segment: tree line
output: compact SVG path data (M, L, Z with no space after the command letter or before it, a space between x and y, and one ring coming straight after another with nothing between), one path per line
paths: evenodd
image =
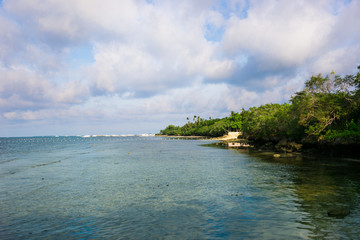
M188 120L184 126L179 126L169 125L165 129L160 131L160 134L189 136L194 135L215 137L224 135L229 131L241 131L244 137L256 141L278 141L285 138L289 140L305 142L326 142L343 141L360 143L360 66L358 66L358 73L354 75L339 76L334 73L324 76L321 74L314 76L307 80L303 89L292 96L289 102L281 104L271 103L247 109L240 112L231 112L230 116L220 119L204 119L198 116Z

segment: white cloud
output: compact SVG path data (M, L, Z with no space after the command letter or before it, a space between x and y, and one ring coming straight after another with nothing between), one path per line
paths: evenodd
M5 118L9 120L20 120L18 119L25 120L37 120L40 118L34 112L30 111L26 111L22 112L6 112L4 115Z
M232 60L224 59L217 53L220 49L218 44L206 41L202 30L203 18L199 17L192 17L183 19L179 19L173 16L173 14L156 9L152 6L142 11L141 19L145 24L139 27L136 34L129 36L128 40L121 41L99 42L95 44L95 62L91 69L96 88L103 91L114 92L132 91L135 90L149 92L155 92L162 91L169 88L183 86L190 83L199 76L211 80L222 79L230 75L233 71L234 66Z
M345 4L340 4L340 5L336 12L336 23L333 28L331 36L329 38L332 44L331 47L339 46L342 47L346 45L355 45L359 43L360 39L360 30L359 32L360 24L360 20L359 16L360 8L360 1L352 1Z
M80 82L75 81L56 84L51 82L44 76L27 68L19 67L6 68L2 67L0 70L0 74L3 80L0 83L0 109L39 109L52 107L55 108L81 102L88 97L88 89Z
M334 69L336 73L351 73L360 62L360 20L358 16L360 9L360 1L338 1L332 0L314 1L258 0L249 1L243 0L221 1L217 0L195 1L190 0L180 1L155 0L151 1L80 0L76 1L4 0L0 8L0 120L9 123L24 121L41 123L62 121L71 122L78 127L87 124L95 126L100 122L107 126L116 126L120 119L124 125L130 119L137 119L139 123L162 118L178 121L188 116L195 115L218 117L226 115L228 111L255 106L269 102L282 102L288 100L293 93L301 88L303 83L311 74L326 73Z
M320 56L309 66L309 70L314 74L320 73L325 75L329 73L334 70L338 74L351 74L356 66L354 64L360 64L360 44L351 46L346 46L329 51Z
M305 60L320 53L325 43L326 46L328 37L334 24L334 17L324 8L323 4L315 3L308 1L284 1L286 0L277 1L273 0L269 1L256 0L251 2L248 12L248 17L244 19L234 16L228 21L224 39L224 48L229 54L246 52L263 60L263 64L271 68L278 65L285 66L294 66L302 64Z
M110 33L123 34L132 29L137 17L137 8L134 2L130 0L119 1L105 0L101 1L95 0L80 0L73 2L63 1L17 0L15 1L4 1L4 6L7 11L13 14L21 20L29 27L35 30L34 34L39 34L46 38L45 40L63 44L68 44L74 42L84 41L88 38L97 37L97 33L101 34Z
M5 63L10 64L11 64L12 55L17 51L19 46L21 49L21 45L19 44L20 40L19 41L21 35L20 31L15 23L5 17L1 15L1 10L0 12L0 30L1 28L0 35L0 60Z
M359 16L360 8L360 1L353 1L346 4L340 4L340 6L336 12L336 22L328 38L329 39L329 43L324 51L308 63L310 72L329 74L332 70L339 74L351 74L359 63L360 65L360 20Z

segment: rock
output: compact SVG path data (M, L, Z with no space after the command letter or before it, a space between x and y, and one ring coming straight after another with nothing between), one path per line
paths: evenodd
M289 142L285 139L281 139L275 146L275 149L278 151L285 153L288 153L297 152L301 150L303 146L302 144L299 144L295 142Z
M301 150L303 145L301 144L299 144L295 142L291 142L287 145L293 149L293 151L300 151Z
M328 212L328 216L330 217L343 218L350 214L350 210L345 208L341 208L337 209L333 209L329 211Z

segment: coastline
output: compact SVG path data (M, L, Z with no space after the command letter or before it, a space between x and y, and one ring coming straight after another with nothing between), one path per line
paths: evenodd
M315 157L321 157L340 158L349 159L353 161L360 161L360 154L357 150L360 146L357 144L324 144L316 143L318 144L298 143L284 139L278 142L260 142L248 141L244 139L240 139L241 133L237 132L229 132L229 133L220 137L196 136L187 136L165 135L157 135L155 136L177 139L200 140L209 140L218 141L215 145L228 149L241 150L262 155L263 154L277 158L295 158L303 156L312 158Z
M199 136L190 136L172 135L156 135L154 136L161 137L173 138L184 139L193 139L210 140L226 141L233 140L238 140L238 137L242 134L239 132L229 132L229 133L220 137Z

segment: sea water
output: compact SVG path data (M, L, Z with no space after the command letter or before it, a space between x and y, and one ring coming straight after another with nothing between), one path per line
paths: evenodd
M302 158L278 159L248 154L239 151L202 146L213 142L208 140L181 140L168 138L131 136L127 137L56 137L0 138L0 239L212 239L360 239L360 162L340 159L306 159ZM345 211L331 216L331 211Z

